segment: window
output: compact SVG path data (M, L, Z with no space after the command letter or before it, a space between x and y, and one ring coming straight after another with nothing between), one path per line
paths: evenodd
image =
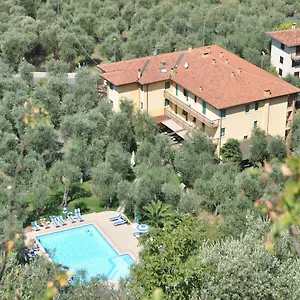
M178 96L178 84L176 84L176 96Z
M194 95L194 100L195 104L197 101L197 97L198 96Z
M294 72L294 76L299 78L299 72Z
M244 139L245 141L248 137L246 134L244 137Z
M255 104L255 110L258 110L259 106L259 103L257 101Z
M184 110L182 110L182 115L187 115L187 112Z
M257 126L258 121L254 121L254 124L253 126L256 130Z
M176 104L175 106L175 111L176 115L178 113L178 109Z
M169 89L170 87L170 82L165 82L165 89Z
M196 117L193 117L193 122L196 123Z
M109 82L109 86L112 91L114 89L114 85L113 84Z
M300 66L300 61L296 61L292 60L292 67L295 67Z
M284 57L280 56L280 63L283 64L283 58Z
M250 108L250 105L248 104L246 105L245 106L245 113L248 113Z
M279 68L279 75L282 76L282 69Z
M221 128L221 137L225 136L225 128Z
M205 131L205 123L202 123L202 130Z
M141 110L143 110L143 102L141 102L140 105Z
M206 103L203 99L202 104L202 113L205 114L206 114Z
M221 117L224 118L226 117L226 109L222 109L221 112Z
M282 42L281 44L281 49L284 50L285 48L285 46Z
M165 106L169 106L169 100L167 99L165 99Z

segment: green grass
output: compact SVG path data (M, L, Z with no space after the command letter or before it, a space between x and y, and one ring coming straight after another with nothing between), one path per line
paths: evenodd
M174 186L175 184L178 188L181 182L181 179L178 175L174 175L172 179L172 181L174 184Z
M90 197L85 197L77 199L69 203L68 207L68 211L75 211L73 210L77 207L77 203L82 202L86 203L88 207L88 211L82 213L87 213L100 212L104 211L104 207L100 205L99 200L95 198L97 197L92 196Z
M83 202L87 204L88 209L89 210L83 213L87 213L100 212L104 211L104 206L103 201L99 201L99 200L96 196L92 194L91 189L91 181L87 181L81 184L80 183L80 187L89 194L91 195L89 196L81 197L76 199L73 201L69 202L68 206L68 210L73 212L79 202Z

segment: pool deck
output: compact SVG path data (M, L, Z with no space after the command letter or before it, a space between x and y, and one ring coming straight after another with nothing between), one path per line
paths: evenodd
M32 240L38 236L46 234L60 231L78 227L85 225L93 224L107 240L109 242L119 255L128 254L136 261L137 261L139 253L141 250L141 246L138 245L138 239L132 235L136 230L136 223L130 223L122 225L116 226L108 219L119 214L119 212L113 211L106 211L104 212L87 214L83 216L84 221L80 222L76 219L76 223L72 223L68 220L65 220L68 225L61 226L57 228L52 224L49 224L50 228L46 229L42 227L39 231L31 230L26 232L26 237L25 244L28 245L32 244ZM41 254L46 254L41 247Z

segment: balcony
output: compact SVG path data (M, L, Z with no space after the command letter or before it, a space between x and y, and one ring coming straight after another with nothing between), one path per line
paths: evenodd
M173 112L169 107L165 107L164 112L164 114L172 120L177 124L183 128L188 131L190 131L196 128L195 125L190 124L181 117Z
M206 125L212 128L214 127L218 127L219 125L219 120L211 120L206 117L194 109L192 108L172 94L165 90L164 93L164 97L169 100L175 104L179 107L186 111L186 112L194 117Z
M169 117L172 120L177 124L187 131L189 131L189 132L195 129L196 129L196 125L192 123L187 121L182 117L174 112L171 108L167 107L165 107L164 112L165 116ZM213 144L217 146L219 143L219 138L211 138L209 137L211 140Z
M291 59L296 62L300 62L300 53L295 53L291 54Z

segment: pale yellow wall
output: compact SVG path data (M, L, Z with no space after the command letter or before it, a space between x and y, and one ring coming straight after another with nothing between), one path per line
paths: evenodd
M154 117L157 116L164 115L164 100L165 102L164 95L165 81L161 82L159 82L151 84L148 85L148 95L145 96L148 97L148 111L149 115Z
M138 83L131 83L133 84L123 85L118 87L119 96L119 100L125 98L132 101L134 105L135 108L138 109L140 108L140 87Z
M270 107L269 122L268 133L273 136L278 135L284 137L285 137L286 120L287 114L286 116L287 108L288 96L285 96L270 100Z
M113 106L113 110L118 111L119 111L119 96L118 87L114 86L113 85L113 89L110 89L109 83L108 82L107 89L107 99L111 101Z
M248 113L245 112L245 105L236 106L231 108L226 109L226 117L221 119L219 128L225 128L225 136L221 140L223 145L228 138L234 138L239 140L243 140L245 135L250 138L252 130L254 126L254 121L257 121L257 126L262 129L267 133L271 135L279 135L283 137L285 136L286 113L287 109L287 96L281 97L264 101L259 101L259 106L258 110L255 110L255 103L250 103L250 109ZM219 129L217 133L220 133Z

